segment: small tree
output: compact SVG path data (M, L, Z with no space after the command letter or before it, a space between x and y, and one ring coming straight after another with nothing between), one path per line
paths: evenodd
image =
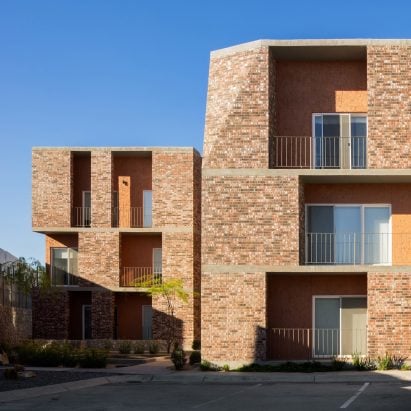
M165 323L165 330L164 334L167 345L167 353L170 353L171 348L177 340L176 336L177 326L177 319L175 315L175 309L177 301L181 301L187 303L190 294L184 288L182 279L170 279L163 281L159 279L148 282L135 284L136 287L142 287L147 289L147 293L151 296L158 296L166 303L167 315Z

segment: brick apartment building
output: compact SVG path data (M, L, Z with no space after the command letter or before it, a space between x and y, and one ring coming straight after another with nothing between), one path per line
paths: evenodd
M211 54L202 173L202 355L210 361L221 363L242 363L266 359L292 359L361 353L383 355L387 352L411 356L411 40L351 40L279 41L262 40L216 51Z
M387 352L411 356L411 40L332 40L292 41L262 40L215 51L211 55L203 159L192 149L53 149L33 149L33 228L46 234L46 262L59 294L33 300L35 337L74 338L150 338L144 322L153 313L152 337L161 337L161 306L141 291L127 286L129 279L137 275L181 276L189 290L201 290L201 328L199 299L193 298L178 310L185 347L201 335L203 358L216 363L240 364L257 360L320 358L358 353L374 356Z
M165 306L161 297L149 297L143 289L135 288L132 284L160 276L164 279L176 277L182 278L187 289L200 293L200 227L201 157L195 150L181 148L34 148L32 156L33 170L33 189L32 206L34 231L45 234L46 250L45 254L46 266L53 286L51 291L40 290L33 298L33 337L63 339L162 339ZM200 300L192 292L188 304L177 304L178 337L191 346L193 339L199 339L200 327Z

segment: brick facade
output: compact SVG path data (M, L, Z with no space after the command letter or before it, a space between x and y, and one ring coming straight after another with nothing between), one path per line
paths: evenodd
M92 292L91 311L91 321L92 339L109 339L113 338L114 322L114 313L115 297L113 292L97 290Z
M369 140L368 155L368 167L373 168L411 168L411 123L410 119L411 107L411 45L405 46L371 46L367 47L368 108L368 136Z
M368 275L368 354L373 357L382 356L386 353L409 357L411 349L411 272L381 273L371 271Z
M32 224L33 228L48 227L70 227L72 199L71 180L72 159L70 150L42 150L34 149L32 153Z

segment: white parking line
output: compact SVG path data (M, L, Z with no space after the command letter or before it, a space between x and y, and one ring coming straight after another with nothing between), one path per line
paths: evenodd
M356 393L355 395L354 395L343 404L340 408L341 409L349 408L348 407L349 405L358 398L359 395L368 387L370 383L368 382L366 382Z
M235 392L212 400L210 400L206 402L198 404L192 407L192 409L196 409L212 403L218 402L229 397L231 397L241 393L247 390L251 389L256 388L262 385L263 384L259 384L252 386Z

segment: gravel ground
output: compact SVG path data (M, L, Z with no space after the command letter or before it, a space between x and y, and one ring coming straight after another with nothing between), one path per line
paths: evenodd
M9 380L4 378L4 371L3 368L0 372L0 391L4 391L27 388L56 384L93 378L114 375L118 375L114 373L100 373L77 371L34 371L37 376L30 378L24 378L20 377L16 380Z

